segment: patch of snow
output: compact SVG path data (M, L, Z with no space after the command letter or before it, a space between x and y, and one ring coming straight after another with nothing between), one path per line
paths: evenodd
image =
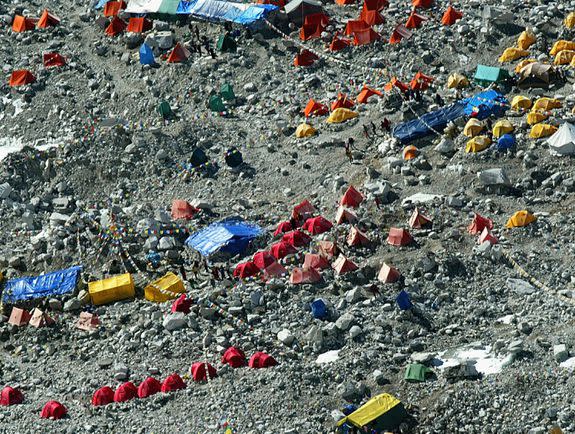
M338 354L340 350L332 350L321 354L317 357L316 362L318 364L322 364L331 363L338 360L339 358Z

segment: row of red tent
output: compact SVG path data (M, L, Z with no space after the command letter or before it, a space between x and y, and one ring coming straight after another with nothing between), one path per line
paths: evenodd
M29 31L36 29L43 29L56 26L60 23L60 19L56 16L51 14L46 8L39 19L21 16L22 15L15 15L12 24L12 31L19 33Z

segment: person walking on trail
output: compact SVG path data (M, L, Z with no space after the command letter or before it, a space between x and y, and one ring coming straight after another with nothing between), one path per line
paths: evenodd
M179 269L181 276L184 281L187 281L187 278L185 268L183 264L181 264Z
M370 123L370 124L372 128L373 134L375 136L377 132L376 126L372 120Z
M198 260L194 260L192 264L192 268L191 270L194 275L194 278L198 279L198 275L200 271L200 268Z
M386 118L384 118L382 122L381 120L381 126L384 131L389 132L390 132L391 128L391 126L390 121Z
M351 138L348 138L344 145L345 151L345 153L348 158L350 163L354 162L353 161L353 155L351 149L354 143L354 139L350 137Z
M369 138L369 132L368 128L364 123L363 126L364 136L367 138Z

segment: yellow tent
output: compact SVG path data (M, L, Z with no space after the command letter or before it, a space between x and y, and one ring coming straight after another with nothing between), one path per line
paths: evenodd
M340 123L356 117L360 114L349 109L343 108L340 107L334 110L327 119L327 123Z
M493 128L493 135L496 139L500 137L504 134L513 132L514 128L513 124L510 121L506 120L501 120L497 122L496 123Z
M502 63L513 61L518 59L529 55L529 52L525 50L519 48L513 47L508 47L510 48L506 48L502 55L499 58L499 62Z
M463 131L463 134L468 137L474 137L480 134L484 127L483 123L475 118L471 118L466 124Z
M468 153L475 153L480 152L488 148L491 144L491 139L486 136L476 136L468 141L466 145L465 151Z
M398 426L407 415L407 413L402 403L395 397L386 393L383 393L372 398L359 408L347 416L338 421L337 426L340 426L346 423L360 429L366 426L382 427L382 431L384 426Z
M526 210L522 210L515 213L514 215L510 217L505 226L507 228L519 227L523 227L537 220L537 218Z
M520 49L525 50L529 48L532 44L536 42L536 38L533 32L529 30L524 30L520 35L517 42L517 45Z
M564 65L568 64L572 61L575 56L575 51L573 50L562 50L555 55L554 62L552 62L556 65Z
M536 100L533 106L533 110L540 110L549 111L556 108L560 108L562 105L560 101L556 99L546 98L548 97L544 97Z
M463 88L469 86L469 81L466 77L461 74L457 73L452 73L448 78L447 87L451 89L454 88L458 89Z
M539 123L545 120L549 117L547 114L537 111L530 111L527 116L527 123L530 125L534 125Z
M403 152L403 156L404 160L409 160L413 159L419 154L419 150L415 146L411 145L409 145L404 148Z
M161 303L178 297L178 295L186 292L183 281L178 276L169 271L166 275L152 282L145 287L144 292L146 300Z
M530 138L537 139L551 136L556 132L558 128L552 125L548 124L542 124L540 123L535 125L531 129L530 134Z
M563 50L575 50L575 42L571 41L564 40L560 40L556 42L555 43L550 51L550 55L554 56L559 52Z
M575 12L572 12L568 14L564 21L564 25L569 29L573 29L571 28L575 27Z
M517 111L524 110L531 108L532 104L532 101L528 98L519 94L512 99L511 105L512 109Z
M531 58L527 58L529 59L524 59L520 61L517 65L514 70L514 72L518 74L523 68L529 64L538 62L536 61L538 60Z
M297 127L295 134L297 138L303 138L310 137L316 134L317 130L312 126L304 122Z

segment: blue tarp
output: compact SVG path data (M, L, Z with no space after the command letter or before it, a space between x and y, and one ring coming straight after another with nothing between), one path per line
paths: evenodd
M465 102L459 101L446 107L424 115L419 118L397 125L393 131L393 136L397 138L402 143L407 143L427 136L433 133L433 129L441 133L448 123L462 117L464 114Z
M152 49L151 47L144 43L143 43L140 48L139 53L140 59L140 63L143 65L154 65L155 61Z
M213 224L193 234L186 240L186 244L199 252L204 256L208 256L216 252L228 253L232 255L243 252L247 247L250 241L262 234L263 230L258 226L254 224L246 222L239 218L230 218Z
M51 296L62 295L73 291L76 286L79 274L82 270L82 266L75 266L70 268L49 273L35 277L28 277L9 280L4 287L3 296L3 301L9 303Z
M474 113L478 113L474 117L480 120L484 119L492 115L496 117L502 116L509 106L507 99L500 93L494 90L489 90L480 93L470 98L463 100L466 104L464 111L465 115L470 116Z
M514 136L510 134L504 134L498 139L496 148L498 149L496 150L504 150L511 149L515 147L516 141L515 136Z
M176 14L181 14L190 15L210 21L226 21L244 25L251 25L264 19L270 12L278 9L277 6L266 4L267 5L251 4L247 6L243 3L236 3L228 1L212 0L195 0L189 1L183 0L179 3Z
M408 310L412 308L413 306L408 293L404 290L402 290L398 295L396 299L397 304L400 309L403 310Z

